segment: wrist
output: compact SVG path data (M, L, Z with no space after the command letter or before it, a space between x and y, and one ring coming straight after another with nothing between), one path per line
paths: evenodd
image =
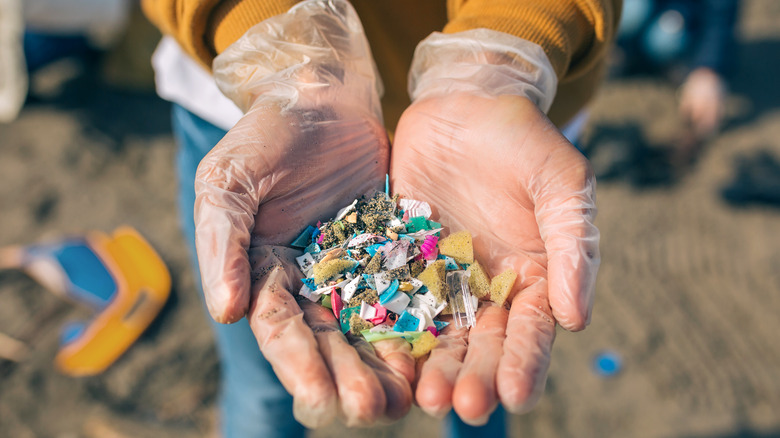
M409 76L409 93L412 100L458 92L463 92L488 96L515 95L527 97L544 112L549 110L557 90L557 77L550 62L542 48L536 44L511 35L487 29L476 29L453 34L434 33L419 44L416 50Z
M379 98L381 86L366 37L356 12L346 0L305 0L284 13L258 23L215 59L213 71L219 88L245 112L258 103L280 105L283 109L316 107L343 103L363 106L381 118Z

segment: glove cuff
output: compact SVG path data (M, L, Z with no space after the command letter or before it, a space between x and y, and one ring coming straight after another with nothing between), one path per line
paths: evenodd
M360 21L353 7L345 0L306 0L291 8L288 12L265 20L251 28L237 41L215 58L213 66L214 75L219 89L245 112L258 103L281 105L283 109L329 104L336 101L342 104L351 101L357 105L367 106L381 121L381 108L379 98L382 86Z
M417 46L409 75L409 93L412 100L457 92L467 92L493 96L508 94L526 96L546 113L552 104L557 88L557 76L544 50L537 44L508 34L483 28L451 34L433 33Z

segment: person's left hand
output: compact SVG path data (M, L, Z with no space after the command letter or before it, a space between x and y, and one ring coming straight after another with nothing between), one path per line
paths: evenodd
M680 90L680 97L679 110L682 116L690 125L694 135L701 140L713 134L719 129L724 115L725 95L725 84L720 75L708 68L701 67L692 71L686 79Z
M395 194L428 202L434 210L434 217L452 231L467 230L473 235L475 258L494 276L511 267L519 274L506 308L489 303L480 305L476 326L467 331L448 326L440 336L440 344L418 369L416 401L425 412L440 418L452 408L467 424L483 425L500 401L511 413L530 411L543 392L557 323L570 330L581 330L588 324L592 307L595 277L599 262L598 231L593 224L595 213L595 185L588 161L569 143L530 99L514 95L494 97L457 92L417 100L404 112L397 129L391 155L391 180Z

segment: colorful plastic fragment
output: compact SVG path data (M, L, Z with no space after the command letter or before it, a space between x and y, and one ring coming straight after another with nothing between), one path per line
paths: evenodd
M517 274L512 270L507 270L492 279L490 287L490 299L499 305L503 305L511 291L517 277Z
M490 296L490 287L491 283L489 277L482 266L476 261L468 267L467 271L469 274L469 278L468 283L471 290L471 293L479 299Z
M443 315L452 315L452 320L458 328L474 326L478 297L485 299L494 291L498 299L505 289L510 290L515 278L502 274L491 282L483 267L474 261L471 235L464 231L440 239L441 224L430 220L431 208L426 202L390 197L387 193L375 192L351 203L339 211L334 219L305 229L293 243L298 248L304 247L304 254L296 259L305 276L298 294L333 310L344 333L363 336L369 342L400 337L411 343L414 357L422 357L437 345L437 335L450 323L441 319Z
M420 248L424 258L427 260L435 260L438 254L437 244L438 240L438 236L427 236L424 241Z
M432 263L420 274L416 277L441 301L447 301L446 282L445 278L446 272L446 264L444 260L437 260Z
M467 231L461 231L450 235L442 239L438 243L439 250L442 255L449 256L455 259L458 263L472 264L474 261L472 239L471 234Z
M431 332L425 330L422 335L412 342L412 349L411 354L415 359L420 358L426 355L434 348L438 345L439 341Z

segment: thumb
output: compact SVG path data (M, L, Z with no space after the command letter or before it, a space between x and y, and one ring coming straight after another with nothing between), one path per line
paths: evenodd
M241 319L247 312L249 304L250 280L250 268L247 252L260 198L257 179L248 169L246 157L226 145L227 136L201 161L196 174L195 186L196 196L195 207L196 246L206 304L212 317L219 323L232 323Z
M538 175L536 187L531 191L535 206L535 215L548 257L548 293L553 314L558 323L567 330L577 331L585 328L590 320L594 296L596 276L600 262L599 243L599 231L593 223L596 215L595 194L595 179L587 160L569 145L554 152Z

